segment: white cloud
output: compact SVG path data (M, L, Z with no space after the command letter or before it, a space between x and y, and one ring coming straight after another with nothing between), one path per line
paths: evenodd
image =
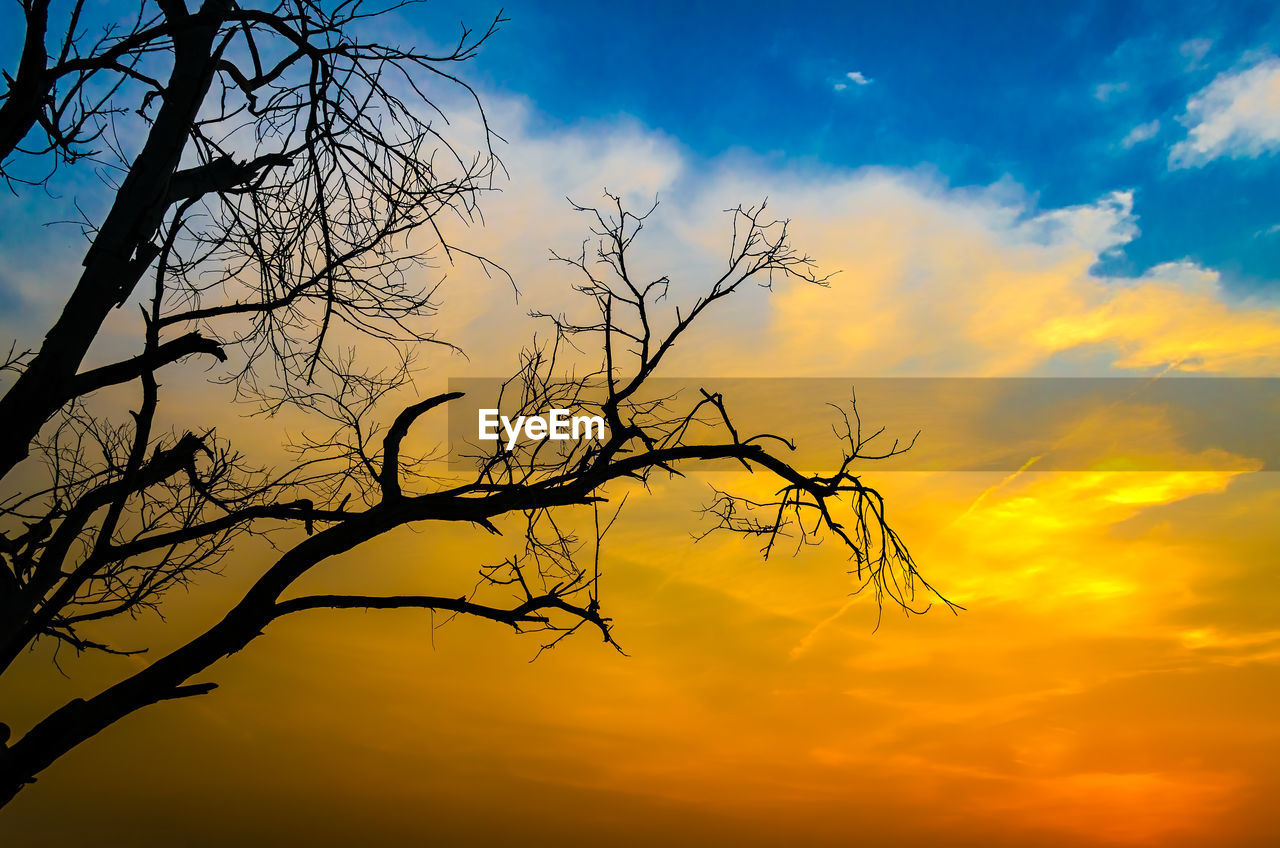
M490 118L510 141L502 152L512 179L484 200L485 225L450 232L456 243L498 261L513 274L522 294L518 301L502 276L489 277L463 258L422 271L434 279L446 272L438 327L443 338L463 346L470 360L425 351L423 365L452 376L505 374L521 346L547 327L526 317L529 310L579 315L589 305L570 288L577 279L565 266L548 261L548 247L567 254L580 249L588 221L570 210L565 198L595 204L604 185L642 210L658 195L664 201L637 244L633 271L643 279L672 275L672 303L688 303L720 272L729 234L723 208L768 197L770 213L792 218L795 245L817 258L823 271L841 270L829 290L779 284L777 292L750 290L707 317L704 329L675 351L670 373L806 375L1015 375L1043 373L1050 365L1083 369L1081 374L1179 365L1180 370L1245 374L1280 374L1280 309L1231 303L1213 269L1181 263L1156 267L1137 280L1105 277L1097 262L1138 235L1131 192L1115 192L1078 206L1045 209L1011 179L980 187L954 187L925 171L881 168L780 167L776 160L741 153L699 160L673 138L624 117L548 129L527 101L488 95Z
M664 201L635 248L636 274L648 279L672 274L672 303L685 302L719 272L728 234L725 207L768 197L771 213L791 218L796 246L817 258L823 271L841 270L829 290L780 284L776 292L752 291L723 305L674 355L669 373L837 375L1026 375L1057 369L1087 375L1175 366L1178 370L1246 375L1280 373L1280 309L1232 303L1214 269L1187 263L1163 264L1134 279L1106 277L1097 263L1138 236L1132 192L1113 192L1083 205L1045 209L1011 179L983 187L953 187L926 172L887 168L795 169L742 153L698 162L675 140L626 118L586 123L545 133L528 107L494 99L490 107L510 144L504 154L513 179L485 201L486 228L468 231L462 243L497 260L514 273L523 293L517 304L502 280L483 280L461 266L443 290L442 327L470 354L469 374L501 374L538 325L525 319L526 310L578 312L585 304L571 290L569 269L546 261L548 247L574 252L584 236L585 220L568 210L565 195L587 204L598 200L601 185L623 193L638 208L660 195Z
M873 80L867 77L860 71L852 71L845 74L842 79L834 84L835 91L843 91L848 88L850 82L859 87L871 84Z
M1159 120L1154 120L1136 126L1121 140L1121 146L1127 149L1129 149L1140 143L1150 140L1157 134L1160 128L1160 124Z
M1280 58L1269 56L1242 70L1222 74L1189 99L1185 115L1180 120L1188 129L1187 138L1171 147L1169 158L1169 168L1199 167L1219 157L1254 158L1280 149Z

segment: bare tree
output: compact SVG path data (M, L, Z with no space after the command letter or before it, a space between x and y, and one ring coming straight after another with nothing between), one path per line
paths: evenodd
M859 461L874 458L854 411L843 418L842 453L829 474L805 474L785 459L794 446L780 435L738 433L723 397L704 389L697 398L649 397L645 388L679 339L713 305L749 285L828 283L788 241L787 223L768 219L762 206L729 210L733 226L725 268L691 304L667 309L668 279L635 280L629 255L645 220L611 196L606 210L587 209L593 234L576 257L554 257L572 268L592 317L548 316L551 336L527 350L502 399L514 413L571 407L599 413L609 430L598 442L527 442L477 453L472 474L440 478L403 447L414 421L459 396L445 392L390 412L389 408L411 378L414 346L446 343L424 323L434 315L429 255L468 256L487 272L497 267L446 240L443 215L470 222L499 165L480 103L449 67L474 55L502 19L436 55L391 47L367 37L385 12L356 3L285 2L265 10L211 0L192 12L179 0L143 1L134 18L92 40L74 2L51 37L50 2L27 0L24 51L0 108L0 171L15 191L46 181L55 169L88 160L119 178L104 221L84 224L90 243L80 278L38 351L10 353L4 368L15 377L0 403L0 469L8 493L0 503L0 673L42 639L80 651L133 652L93 634L103 622L160 609L167 591L217 569L246 534L270 534L280 553L216 624L107 689L59 707L8 745L9 729L0 724L0 805L65 753L132 712L161 701L205 694L216 684L193 679L258 637L275 619L319 609L422 609L487 618L522 631L545 631L544 648L587 625L617 646L599 594L600 545L630 487L698 463L728 459L777 479L777 497L762 503L717 490L708 509L713 529L761 537L766 557L784 532L808 541L831 534L848 549L864 586L910 610L917 591L931 592L887 518L882 496L861 481ZM478 587L465 596L293 595L293 584L318 564L401 526L458 521L492 533L518 525L522 551L499 563L478 563ZM326 426L293 446L297 460L280 468L254 464L208 426L163 427L159 370L211 357L226 362L222 375L241 399L270 411L288 406ZM140 308L138 354L86 370L85 358L110 313L126 304ZM473 99L481 138L474 154L443 134L442 85ZM354 337L385 345L391 367L362 371L346 345ZM132 398L129 418L114 421L95 404L113 391ZM571 531L573 509L590 510L590 537ZM583 373L567 364L585 352L601 358Z

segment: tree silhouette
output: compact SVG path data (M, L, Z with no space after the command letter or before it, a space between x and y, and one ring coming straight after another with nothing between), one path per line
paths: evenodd
M0 476L0 674L41 639L83 651L132 653L91 634L99 623L161 608L167 591L215 570L247 534L269 534L279 553L215 625L99 693L67 703L15 738L0 724L0 805L61 756L121 718L153 703L208 693L216 684L194 679L220 659L247 646L275 619L317 609L424 609L469 615L548 634L546 647L587 625L614 643L598 592L600 542L620 509L609 492L701 462L730 459L777 479L777 497L761 503L718 490L707 509L715 529L762 537L766 556L781 533L832 534L849 549L864 585L909 609L920 581L908 551L886 521L884 501L856 474L858 460L872 458L855 416L844 418L842 456L829 474L807 474L788 463L785 437L739 434L722 397L706 389L695 399L647 397L645 386L674 345L709 308L748 285L828 283L761 206L734 208L727 264L693 303L667 309L668 280L637 281L629 255L646 218L610 195L603 210L583 207L593 234L577 257L554 257L572 268L591 319L543 315L553 332L527 350L503 390L503 406L518 414L573 407L605 418L607 437L594 441L498 443L473 457L474 472L440 479L402 448L414 421L459 396L443 392L390 413L386 406L413 379L412 352L422 344L449 344L423 323L435 315L429 256L467 257L487 272L502 270L446 239L445 216L467 223L501 167L479 99L451 70L489 39L503 19L435 54L391 47L366 36L390 9L295 0L261 10L228 0L143 2L134 18L91 37L78 1L54 21L49 0L25 0L26 31L21 59L0 105L0 172L16 194L47 182L59 168L90 163L107 176L114 198L102 222L84 221L89 248L62 312L36 351L12 350L3 368L12 379L0 403ZM496 564L476 563L482 581L467 597L290 594L293 584L316 565L404 525L448 521L495 533L500 519L521 521L524 552ZM291 409L327 425L327 433L292 445L296 461L283 468L258 468L206 423L166 429L158 373L214 361L240 401L270 411ZM140 310L137 354L87 369L86 356L113 310ZM475 153L448 135L440 100L460 94L473 103L480 134ZM594 510L594 539L579 540L556 515L570 507ZM363 368L349 349L355 339L384 345L393 367ZM116 421L96 403L127 392L130 415ZM583 372L566 364L567 351L594 351L601 360Z

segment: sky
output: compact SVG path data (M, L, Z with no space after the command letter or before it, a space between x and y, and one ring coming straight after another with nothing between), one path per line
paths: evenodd
M500 39L485 56L483 79L535 101L547 128L625 114L677 139L700 159L743 149L792 166L892 166L933 170L951 185L984 185L1011 178L1049 208L1084 203L1120 186L1133 190L1142 232L1113 259L1115 269L1128 275L1170 258L1191 257L1222 269L1241 293L1273 290L1280 251L1277 169L1258 154L1275 149L1275 118L1236 124L1222 85L1260 62L1249 89L1259 105L1275 102L1275 67L1266 62L1280 27L1274 3L1133 3L1123 2L834 4L830 3L756 4L679 3L621 4L604 15L591 4L556 4L554 9L516 2L504 11L528 37ZM434 13L450 23L476 4L434 4Z
M1151 471L1122 471L1124 455L1062 471L992 471L868 472L929 581L966 609L907 618L857 596L842 553L828 545L762 561L751 541L716 537L694 543L709 484L751 492L763 482L730 472L659 481L634 493L605 550L604 598L628 658L584 634L531 662L540 643L484 621L432 622L414 614L336 613L281 624L212 671L217 693L134 715L57 764L0 816L18 845L435 844L690 845L1269 846L1280 840L1280 726L1271 713L1280 692L1280 481L1230 433L1193 440L1165 406L1138 400L1062 410L1053 450L1138 443ZM829 289L787 285L734 298L676 350L667 375L698 378L1021 377L1280 378L1280 11L1265 3L594 4L517 2L497 37L464 69L499 134L509 178L484 201L485 222L456 236L509 269L520 291L461 262L423 272L445 275L438 324L467 357L430 352L420 392L442 392L448 378L505 375L538 326L526 312L580 309L564 270L547 261L547 249L574 250L587 230L564 200L593 201L605 186L639 205L662 201L637 244L639 274L671 274L675 301L688 302L721 263L729 234L724 208L762 200L792 222L794 243L836 274ZM36 342L66 293L84 244L73 226L36 226L106 202L94 178L71 175L48 196L26 193L0 201L0 328ZM305 589L464 593L480 563L502 559L506 538L424 526L388 536L323 568ZM173 598L165 619L127 623L118 634L164 649L216 618L272 553L250 543L219 576ZM12 726L129 672L140 658L77 660L62 678L38 650L0 690ZM265 454L278 447L284 423L242 418L215 386L170 380L175 407ZM460 18L478 25L497 7L442 1L408 11L396 33L421 44L448 42ZM124 310L94 352L100 359L137 336ZM473 131L475 116L450 102L456 132ZM416 437L425 448L445 433L437 421ZM11 56L14 28L0 25L0 55Z

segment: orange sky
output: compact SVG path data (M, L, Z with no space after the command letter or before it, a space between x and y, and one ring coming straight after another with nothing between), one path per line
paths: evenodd
M300 844L350 845L372 828L375 845L443 833L443 844L509 844L517 838L565 844L738 843L871 844L1116 845L1265 845L1280 829L1271 799L1276 789L1279 632L1272 561L1280 531L1257 515L1276 512L1280 489L1270 472L1225 481L1212 474L1025 475L998 488L999 475L896 473L881 481L930 576L970 611L905 619L890 612L877 633L869 602L847 603L848 578L833 546L760 564L738 539L687 541L700 480L658 487L611 539L603 594L631 658L622 658L587 633L530 664L537 642L484 622L458 621L435 631L421 614L334 613L272 626L265 637L215 671L222 688L207 699L157 707L124 722L53 768L6 813L9 827L38 844L154 844L223 845L245 832L288 834ZM469 568L448 561L482 553L468 533L400 534L327 568L314 585L465 589ZM211 613L216 601L206 592L176 602L174 628ZM64 696L98 676L81 663L73 681L50 686ZM9 699L43 703L55 693L19 691ZM211 588L226 599L234 575Z

